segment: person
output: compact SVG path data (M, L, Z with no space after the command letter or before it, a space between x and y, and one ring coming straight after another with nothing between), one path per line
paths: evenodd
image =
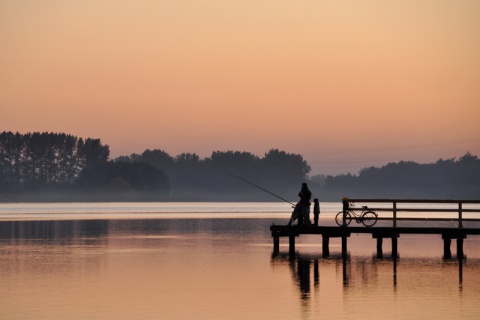
M310 208L311 204L310 201L312 193L310 191L307 185L307 183L302 183L302 185L301 189L299 193L300 201L303 217L303 223L306 224L310 224L309 213L310 215Z
M319 203L318 198L315 198L314 201L314 206L313 210L314 218L314 225L317 226L318 226L318 223L320 211L320 207Z
M298 219L298 225L302 225L303 223L303 215L302 208L300 202L298 202L294 207L288 226L290 226L294 221Z

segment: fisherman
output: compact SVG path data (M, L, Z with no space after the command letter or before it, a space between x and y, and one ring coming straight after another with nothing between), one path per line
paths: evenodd
M301 189L299 193L300 201L303 217L303 223L306 224L311 224L309 217L311 204L310 201L312 193L310 191L307 185L307 183L302 183L302 185Z
M317 197L316 199L315 197L314 202L314 206L313 210L314 218L314 225L317 226L318 226L318 223L320 211L320 205Z
M300 202L298 202L294 207L288 226L290 226L294 221L298 219L298 225L302 225L303 223L303 216L302 207Z

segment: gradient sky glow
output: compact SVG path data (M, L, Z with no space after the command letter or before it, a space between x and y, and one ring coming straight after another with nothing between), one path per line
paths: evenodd
M204 157L217 150L249 151L260 156L272 148L302 154L312 167L314 174L356 173L362 167L402 160L427 162L464 155L467 151L480 156L480 0L333 1L162 0L91 0L0 0L0 131L30 132L37 131L63 132L82 137L99 138L110 147L112 157L156 148L164 150L174 156L183 152L194 152Z

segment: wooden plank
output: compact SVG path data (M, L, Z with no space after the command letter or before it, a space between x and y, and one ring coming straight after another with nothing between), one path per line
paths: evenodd
M366 234L380 233L417 234L448 234L471 235L480 235L480 228L464 228L428 227L369 227L342 227L334 226L330 227L326 226L322 227L308 226L310 227L299 226L301 227L293 226L278 226L274 225L269 228L272 232L272 236L284 237L285 236L298 236L302 234L325 234L331 237L336 236L350 236L351 233L368 233Z
M456 218L410 218L404 217L398 218L397 216L396 220L399 221L445 221L449 222L453 221L457 221L460 219ZM462 218L462 221L480 222L480 218ZM378 217L377 220L390 221L394 220L392 219L394 218L386 217Z
M450 203L454 204L463 203L480 204L480 200L450 200L440 199L436 200L432 199L368 199L352 198L348 198L348 202L360 202L383 203L391 203L395 202L400 203Z
M414 208L398 208L394 209L398 212L441 212L458 213L459 209L457 208L441 209L436 209ZM349 208L349 210L357 212L367 211L382 212L393 212L393 208L370 208L366 209L362 208L358 208L354 207L355 208ZM478 209L462 209L462 212L467 212L476 213L480 212L480 208Z

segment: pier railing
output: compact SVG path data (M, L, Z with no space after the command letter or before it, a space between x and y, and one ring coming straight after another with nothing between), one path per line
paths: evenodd
M463 223L467 221L480 221L480 218L472 217L463 217L464 213L480 213L480 200L433 200L411 199L371 199L345 198L341 201L343 205L343 226L334 226L290 225L282 226L274 225L270 227L274 243L274 255L279 253L279 245L280 237L289 237L289 255L295 255L295 238L303 234L322 234L322 249L324 258L329 256L329 239L341 237L342 241L342 255L347 255L347 239L353 233L364 233L371 234L373 238L377 240L377 257L383 257L382 243L384 238L390 238L392 246L392 257L396 259L398 255L397 241L401 234L434 234L441 235L444 243L444 258L448 259L452 257L450 247L452 239L457 239L457 259L464 259L463 244L468 235L480 236L480 228L468 226L464 228ZM376 225L371 227L347 226L347 212L351 210L366 210L362 205L383 204L378 207L368 207L368 211L381 212L392 212L390 217L381 214L376 220L391 220L394 226L380 226ZM458 221L458 226L442 227L431 225L421 227L414 223L415 226L397 226L397 222L406 220L430 222L431 221ZM455 217L441 218L436 216L432 217L420 213L456 213ZM398 216L399 214L416 212L421 214L412 217Z
M458 221L458 227L463 228L463 222L469 221L480 222L480 218L467 218L463 217L463 213L480 213L480 206L476 208L466 208L465 205L476 204L480 204L480 200L452 200L398 199L370 199L348 198L342 199L344 216L347 210L363 210L362 206L357 206L357 204L372 203L378 203L391 204L391 207L368 207L369 211L380 212L392 212L392 217L383 217L379 216L377 220L391 220L393 224L393 227L397 227L397 221ZM421 217L399 217L398 214L403 212L434 213L434 212L449 213L456 213L458 214L457 218ZM457 206L454 208L407 208L399 207L398 204L453 204ZM355 207L350 206L354 203Z

